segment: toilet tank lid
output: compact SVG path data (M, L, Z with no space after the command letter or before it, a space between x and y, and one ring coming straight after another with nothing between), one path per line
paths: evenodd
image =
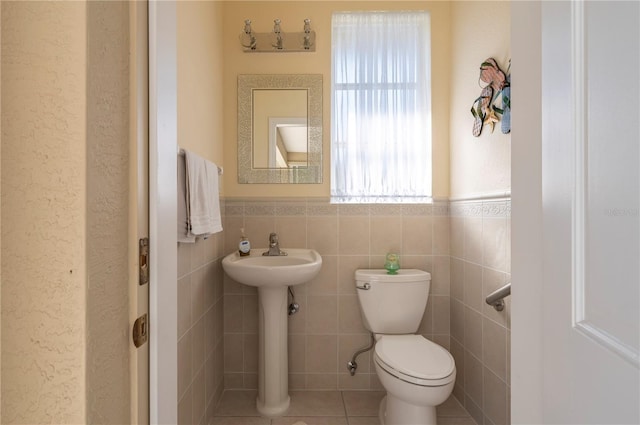
M431 276L430 273L422 270L414 269L402 269L398 270L397 274L393 275L388 274L386 269L360 269L355 272L355 281L380 282L406 282L426 280L431 280Z

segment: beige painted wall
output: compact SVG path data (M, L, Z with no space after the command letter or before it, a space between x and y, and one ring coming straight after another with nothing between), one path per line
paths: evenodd
M434 196L438 197L449 196L449 120L450 2L372 1L366 2L350 1L256 2L230 1L224 3L224 161L226 169L225 190L226 197L267 196L275 197L290 196L296 197L305 196L329 197L330 191L330 110L331 94L330 90L331 74L331 12L341 10L400 10L425 9L431 11L432 35L432 76ZM322 184L237 184L237 74L284 74L288 73L308 74L321 73L323 77L323 168L324 180ZM251 19L254 32L271 32L274 18L281 18L283 31L297 32L301 30L304 18L310 18L317 35L317 48L315 53L249 54L242 51L238 38L245 19Z
M85 2L2 2L2 240L2 423L84 423L86 419L85 392L86 284L87 280L86 229L86 88L87 12Z
M223 25L223 3L218 1L178 1L177 6L177 27L178 37L177 41L178 131L178 143L181 148L190 150L205 158L222 166L224 161L223 154L223 129L225 116L223 112L223 59L222 33ZM235 175L232 170L226 170L221 179L226 180ZM225 186L221 184L221 193Z
M124 2L2 2L2 155L1 179L2 209L2 423L121 423L129 421L127 241L128 133L128 4Z
M505 1L488 2L484 1L456 1L451 3L451 101L450 118L451 156L450 160L451 178L451 197L459 197L494 192L510 191L510 174L511 136L502 134L498 123L493 134L486 125L479 138L472 137L473 118L470 111L473 102L480 94L481 89L478 84L479 70L480 65L486 58L493 57L505 72L510 58L510 3Z

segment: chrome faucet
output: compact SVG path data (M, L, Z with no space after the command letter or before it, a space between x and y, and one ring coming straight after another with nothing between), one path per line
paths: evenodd
M283 251L280 250L279 245L278 237L276 233L272 232L269 236L269 250L263 253L262 255L265 256L283 256L287 255L287 253Z

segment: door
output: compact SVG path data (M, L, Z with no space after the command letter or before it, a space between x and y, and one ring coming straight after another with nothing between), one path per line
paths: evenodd
M130 291L130 322L133 330L136 319L147 316L146 324L138 321L138 329L148 333L149 291L148 275L149 269L149 256L145 253L144 240L149 236L149 214L148 119L148 14L146 1L130 2L129 10L130 14L130 139L131 166L130 181L130 240L131 266L129 283ZM149 424L149 342L143 342L138 348L131 338L130 350L131 424Z
M513 412L514 423L525 422L564 424L640 424L640 374L639 367L640 309L639 274L640 250L639 184L640 138L640 2L561 1L541 3L539 19L541 26L541 149L529 158L520 155L518 132L514 121L514 206L513 331L514 335ZM528 184L518 168L528 161L534 162L531 179L539 178L539 190L529 181L533 190L528 193L517 192ZM516 317L519 304L530 309L530 317ZM528 225L531 238L529 247L521 237ZM533 263L530 275L539 275L540 280L533 280L522 270ZM518 81L514 68L514 86L527 83L526 79ZM532 353L525 364L521 359L527 349ZM528 379L535 389L526 397ZM514 116L518 103L528 99L514 100Z

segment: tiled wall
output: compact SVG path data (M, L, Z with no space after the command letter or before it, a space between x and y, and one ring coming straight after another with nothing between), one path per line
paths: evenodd
M490 200L492 201L451 202L451 222L451 350L456 362L457 376L454 394L479 424L493 424L498 425L510 423L509 405L510 401L510 297L505 298L506 306L502 312L497 311L484 302L486 296L510 280L510 200Z
M449 295L450 258L449 253L449 221L447 204L425 205L332 205L325 200L297 199L275 200L227 200L225 212L225 254L237 249L241 227L245 229L253 248L266 248L269 232L278 232L281 247L304 247L316 249L323 256L323 265L319 276L311 282L295 287L296 299L302 309L289 318L289 389L382 389L371 364L370 351L357 358L359 367L354 378L349 375L346 364L357 349L368 344L370 336L363 326L353 278L354 271L359 268L382 268L387 251L400 253L401 267L423 269L432 273L431 291L420 333L449 349L450 300ZM224 388L257 388L257 294L255 289L234 282L225 274L224 289Z
M180 424L207 424L211 422L214 408L222 393L223 387L223 275L221 260L223 236L219 233L205 240L199 238L195 244L178 244L178 404L178 418Z

